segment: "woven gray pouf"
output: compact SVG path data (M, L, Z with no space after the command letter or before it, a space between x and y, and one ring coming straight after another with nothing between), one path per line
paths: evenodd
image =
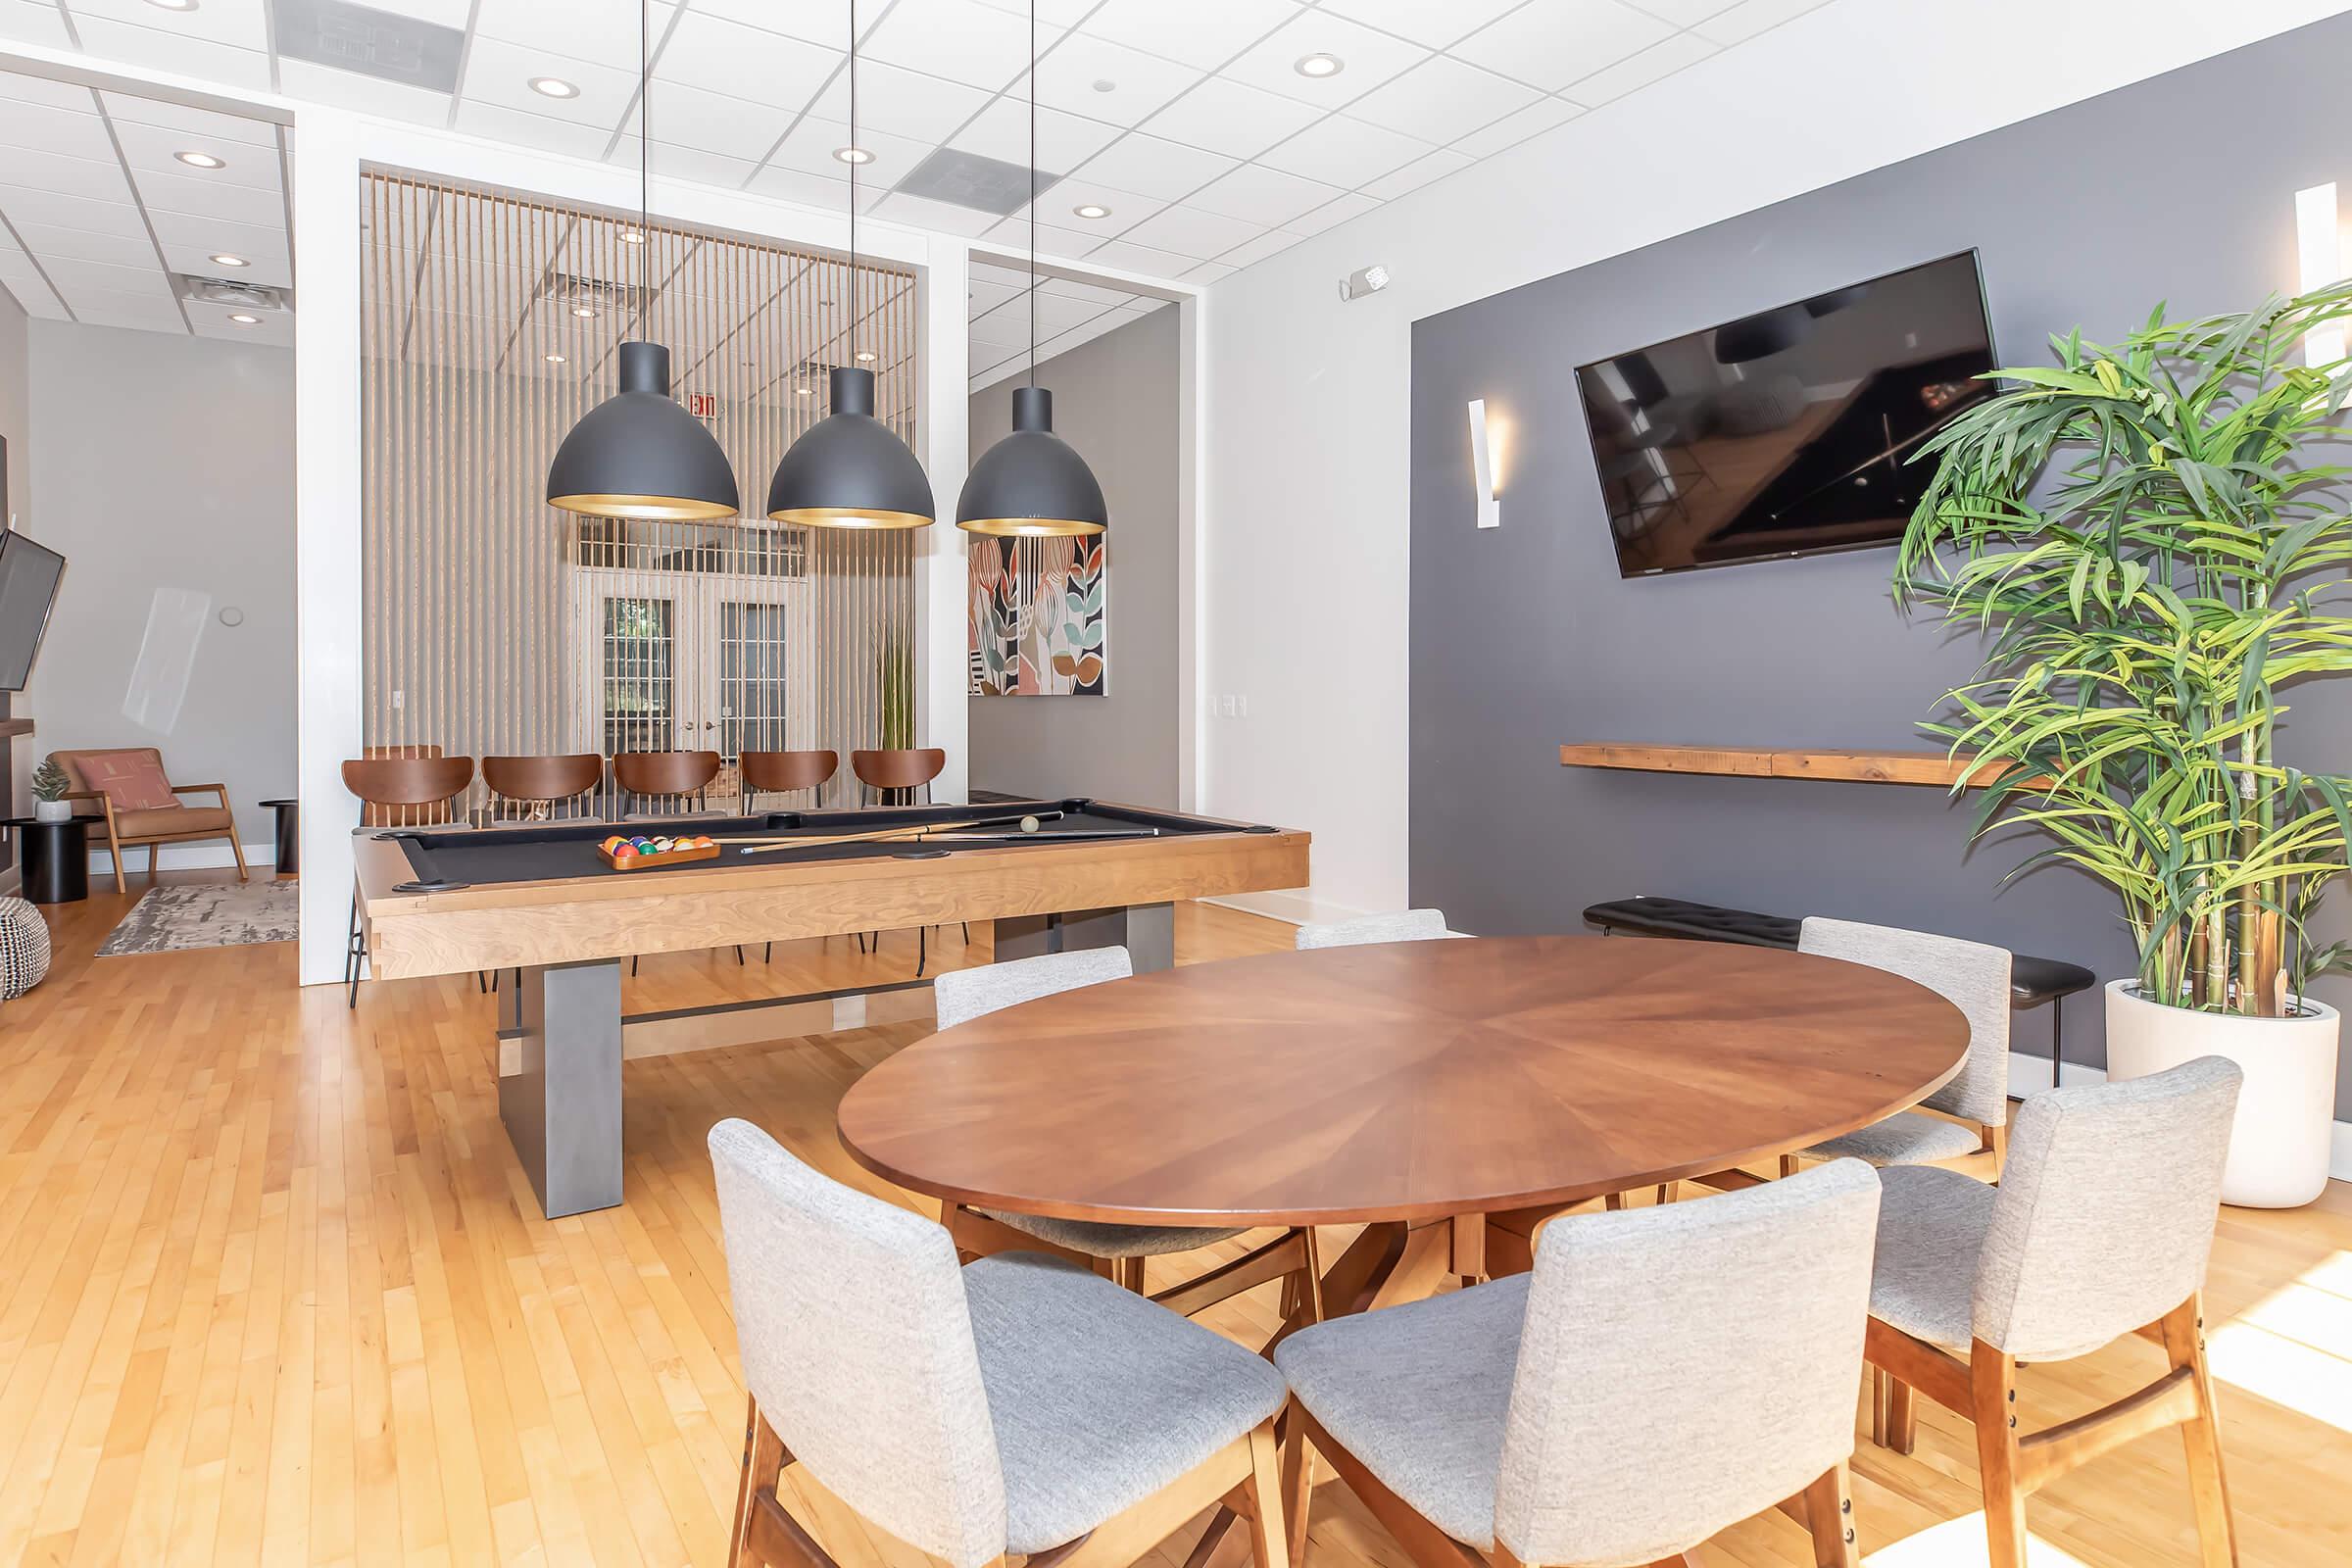
M0 1000L13 1000L26 993L47 975L52 957L49 930L37 907L22 898L0 898Z

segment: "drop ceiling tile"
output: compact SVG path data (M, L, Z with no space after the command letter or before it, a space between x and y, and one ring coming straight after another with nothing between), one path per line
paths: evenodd
M146 0L71 0L68 9L84 35L91 21L134 24L175 36L265 52L270 46L267 11L262 0L208 0L185 11L167 10Z
M63 13L49 0L0 0L0 37L62 49L72 49L73 39L67 30Z
M1037 165L1044 171L1058 174L1072 172L1122 134L1118 126L1041 106L1037 112ZM1025 167L1029 164L1030 117L1028 104L1010 97L998 97L948 141L947 146Z
M1674 30L1669 24L1619 0L1530 0L1526 6L1452 46L1451 55L1553 92L1664 39Z
M11 220L25 247L45 266L70 261L95 261L125 268L154 267L156 257L154 245L142 232L134 237L118 233L102 233L23 220L11 215Z
M69 157L29 147L8 147L0 161L0 186L40 190L91 199L122 202L130 200L128 184L119 162L110 156L105 160Z
M847 177L851 167L833 156L836 151L852 144L848 125L810 115L800 120L769 159L769 165L826 178ZM868 128L860 133L859 145L873 156L872 161L858 168L858 182L884 189L896 184L933 151L932 144Z
M1536 101L1542 96L1533 88L1445 56L1435 56L1359 99L1348 109L1348 116L1436 144L1451 142Z
M1139 297L1123 290L1075 279L1044 277L1037 286L1045 294L1091 301L1107 306L1121 306L1135 303Z
M75 24L85 53L94 57L164 71L233 86L267 90L270 86L269 57L266 52L213 42L203 38L107 20L75 15Z
M168 101L119 92L108 92L101 95L107 115L121 127L131 125L154 127L189 138L176 144L183 146L227 142L275 150L277 126L270 122L188 107Z
M1736 0L1635 0L1640 8L1680 27L1691 26L1724 11L1734 4Z
M838 3L810 3L807 0L694 0L693 11L838 49L847 49L850 17L847 8ZM889 0L857 0L857 24L861 36L889 8Z
M769 165L754 175L746 188L753 193L767 196L826 212L847 214L851 201L851 186L846 178L838 179L798 170ZM869 212L888 192L887 186L860 182L858 191L859 212Z
M657 142L651 153L651 172L656 179L685 180L726 189L739 189L760 166L758 159L737 157L664 141ZM639 165L639 144L635 135L621 135L605 161L634 170Z
M1279 224L1325 203L1342 193L1342 188L1255 164L1241 167L1186 198L1187 204L1211 213L1263 224Z
M35 223L135 239L144 237L146 228L125 185L121 201L105 201L11 187L0 186L0 213L17 224Z
M1085 257L1106 240L1107 236L1099 232L1064 227L1042 221L1036 227L1035 244L1040 256L1073 260ZM1032 240L1027 220L1007 218L989 229L983 237L990 243L1007 249L1027 250Z
M60 258L44 262L44 269L52 283L73 302L83 292L92 290L145 297L168 302L172 298L172 287L150 252L143 265L132 266Z
M262 146L188 135L155 126L117 120L112 126L123 159L135 172L168 173L215 184L275 191L281 188L281 164L274 145ZM224 168L198 171L177 161L173 155L182 150L207 153L222 160Z
M1026 20L970 0L901 0L869 33L860 52L861 56L997 92L1025 72L1030 54L1030 32ZM1036 43L1041 52L1059 38L1060 28L1040 24Z
M1034 0L1035 13L1041 24L1063 28L1075 25L1099 4L1101 0ZM979 0L984 7L1013 16L1025 25L1032 10L1032 0Z
M1137 132L1124 137L1082 166L1075 177L1127 189L1163 201L1178 199L1237 168L1237 159Z
M1263 155L1258 161L1270 167L1347 188L1363 185L1430 152L1428 143L1341 115L1333 115Z
M90 88L24 73L0 73L0 86L4 86L8 96L24 102L81 112L91 112L96 97Z
M1166 0L1106 0L1082 23L1082 31L1206 71L1213 70L1297 15L1297 0L1188 0L1175 5Z
M1294 232L1282 230L1270 230L1219 255L1215 260L1222 264L1238 269L1254 264L1298 244L1306 236Z
M1029 340L1026 292L983 315L974 317L970 323L970 342L981 348L1003 351L1025 351ZM983 358L975 352L974 360Z
M639 80L632 71L487 36L475 36L468 48L461 93L464 100L610 130L617 125L631 103ZM554 99L531 89L528 81L539 76L556 76L580 88L577 98ZM654 114L658 133L663 107L658 82Z
M227 319L232 313L228 308L193 301L183 303L190 328L198 336L247 342L281 348L292 348L295 332L294 315L289 312L249 313L261 315L260 322L251 326L240 325Z
M1146 246L1123 238L1105 243L1089 255L1089 261L1100 266L1151 277L1177 278L1199 260L1171 251Z
M155 172L140 172L135 178L139 197L150 212L168 212L205 218L219 218L259 226L282 228L285 222L286 203L279 190L211 182Z
M1563 95L1586 106L1597 106L1638 90L1720 51L1720 46L1695 33L1679 33L1627 59L1569 85Z
M858 71L858 125L938 143L956 131L990 101L990 94L968 85L884 64L860 60ZM847 70L836 73L810 107L810 112L847 122L850 117L850 83Z
M1184 281L1206 285L1215 282L1239 270L1234 266L1220 262L1205 262L1184 274Z
M467 98L459 104L455 126L460 132L589 160L601 158L612 137L609 129L597 125L512 109Z
M1384 202L1394 200L1421 186L1471 166L1476 161L1465 155L1446 149L1439 149L1362 187L1365 194Z
M1305 236L1312 236L1377 208L1381 204L1373 198L1355 192L1351 192L1288 222L1285 226L1288 230Z
M1323 113L1317 108L1217 75L1206 79L1147 122L1144 126L1151 134L1238 159L1250 158L1314 122Z
M1231 63L1220 74L1224 77L1328 110L1342 107L1429 57L1427 48L1317 9L1299 11L1295 18ZM1342 72L1327 77L1305 77L1295 69L1298 60L1314 53L1332 54L1344 63Z
M1820 8L1829 0L1743 0L1697 24L1696 30L1711 41L1728 46L1745 40L1786 22Z
M484 37L635 73L640 57L639 6L601 0L479 0L474 48ZM658 2L651 9L650 25L654 45L659 49L678 7ZM531 74L564 74L560 71L546 70Z
M1546 98L1532 105L1457 141L1453 146L1455 150L1476 159L1490 156L1578 117L1584 112L1580 106L1555 98Z
M63 302L53 291L35 281L30 283L11 278L8 282L9 291L29 317L63 321L71 318Z
M232 271L210 263L208 250L167 242L163 248L166 270L197 277L218 277L229 272L228 280L255 285L285 289L293 286L292 269L283 250L247 253L250 265Z
M656 148L676 145L759 163L794 123L796 110L711 91L663 91L662 82L656 81L653 105ZM622 136L634 144L640 116L633 110L622 122Z
M84 108L78 111L24 101L12 94L9 79L0 79L0 179L6 179L8 163L18 149L37 148L49 153L97 162L112 161L116 155L105 124L95 110L95 103L85 95Z
M286 95L368 115L437 126L447 125L454 96L411 83L391 81L308 61L280 57L278 89Z
M1139 123L1204 77L1201 71L1080 32L1067 35L1042 60L1037 73L1037 98L1040 105L1126 126ZM1030 93L1026 74L1008 90L1013 97L1025 99Z
M895 192L876 204L873 211L876 218L976 238L1000 220L997 215L927 199L902 195Z
M1034 296L1037 329L1041 343L1052 336L1099 317L1111 308L1100 302L1046 294L1041 288ZM1025 346L1028 340L1031 300L1027 293L1001 306L973 325L976 335L986 325L985 341L1009 342Z
M842 51L689 10L672 26L657 62L655 123L658 138L662 112L659 82L669 81L791 109L807 104L842 61Z
M1202 260L1212 258L1262 231L1264 225L1182 206L1169 207L1129 231L1127 238L1131 242Z
M186 327L177 308L171 300L89 289L62 288L78 320L86 324L160 331L184 332Z
M1321 9L1432 48L1443 48L1522 4L1525 0L1446 0L1435 5L1429 0L1321 0Z

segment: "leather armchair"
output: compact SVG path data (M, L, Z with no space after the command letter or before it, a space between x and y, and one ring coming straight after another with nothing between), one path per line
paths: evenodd
M241 882L249 878L224 784L165 784L172 797L212 795L216 805L192 806L174 800L172 804L122 808L99 785L117 761L151 764L156 777L167 777L156 748L118 748L56 752L51 755L68 776L70 788L65 798L75 803L75 814L103 820L117 891L125 891L123 868L126 850L140 845L149 848L149 880L153 882L159 845L224 837L229 841Z

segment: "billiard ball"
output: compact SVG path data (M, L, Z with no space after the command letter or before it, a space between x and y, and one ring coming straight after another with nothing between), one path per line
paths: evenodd
M1023 815L1019 820L1018 825L1019 831L1024 834L1032 834L1039 831L1041 824L1039 818L1034 815Z

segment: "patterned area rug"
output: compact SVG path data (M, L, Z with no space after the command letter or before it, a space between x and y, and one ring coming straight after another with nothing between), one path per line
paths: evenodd
M112 932L96 956L111 956L295 940L297 933L299 884L291 880L257 879L246 884L190 884L150 889Z

